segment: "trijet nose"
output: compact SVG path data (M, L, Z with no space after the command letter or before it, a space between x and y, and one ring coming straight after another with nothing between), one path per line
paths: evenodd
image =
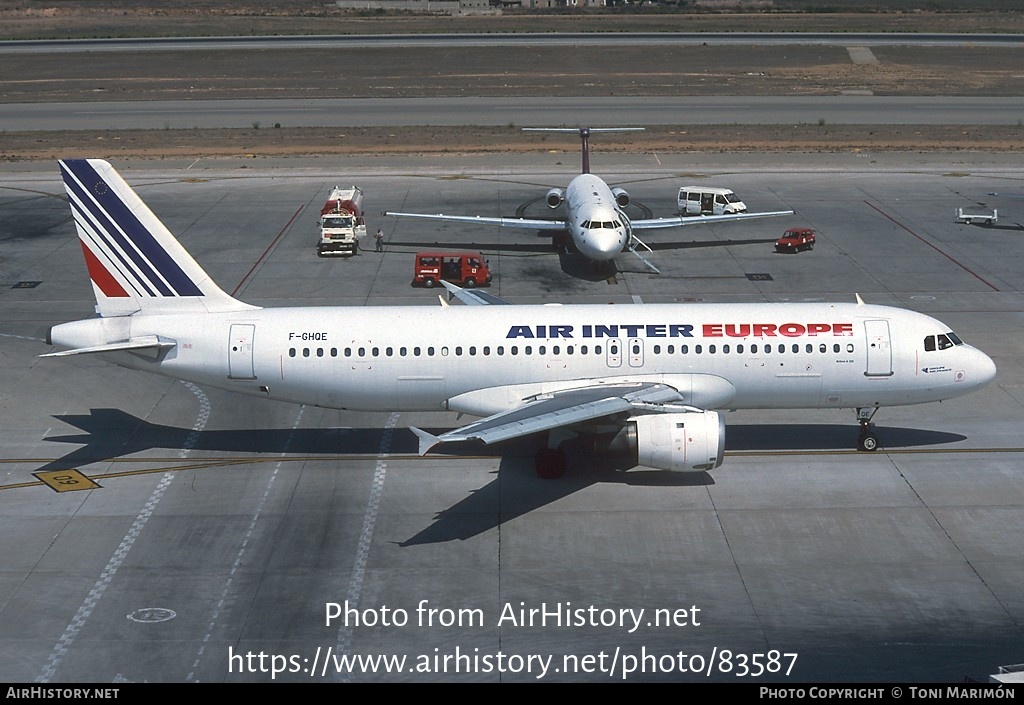
M607 261L612 259L623 250L619 233L612 229L590 230L580 247L589 259L601 261Z

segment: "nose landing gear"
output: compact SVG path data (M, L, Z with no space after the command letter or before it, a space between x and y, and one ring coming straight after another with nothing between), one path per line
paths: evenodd
M856 411L860 428L857 443L857 450L863 452L873 452L879 447L879 440L873 429L872 419L879 407L872 407L870 408L857 408Z

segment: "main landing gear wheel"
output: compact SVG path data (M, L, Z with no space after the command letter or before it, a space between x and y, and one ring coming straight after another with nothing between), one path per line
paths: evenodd
M879 447L879 440L873 429L872 418L877 411L878 407L870 408L857 408L858 421L860 428L857 444L858 451L865 452L874 452Z
M535 456L535 470L538 476L544 479L556 479L562 477L566 473L567 467L567 462L565 454L561 449L544 447L538 450Z

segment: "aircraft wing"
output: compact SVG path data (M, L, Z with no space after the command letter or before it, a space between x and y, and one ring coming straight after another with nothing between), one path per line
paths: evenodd
M441 443L476 440L489 444L636 409L650 409L652 404L674 410L691 409L684 405L682 395L669 385L653 382L596 385L547 394L528 400L520 407L485 418L481 420L436 436L415 427L410 428L419 437L419 453L424 456L431 448ZM503 393L501 388L495 388L495 394Z
M647 219L638 219L629 221L634 230L666 228L703 224L714 222L723 222L759 218L774 217L794 214L794 210L762 212L706 216L692 216L686 217L678 216Z
M517 218L470 216L397 212L386 211L382 214L386 216L455 222L492 225L517 228L553 231L566 231L566 223L562 220L552 220Z

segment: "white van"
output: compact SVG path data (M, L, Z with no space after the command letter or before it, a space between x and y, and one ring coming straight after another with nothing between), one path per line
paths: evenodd
M712 215L722 215L744 213L748 210L745 205L732 190L718 187L702 186L685 186L679 189L677 201L678 213L683 216Z

